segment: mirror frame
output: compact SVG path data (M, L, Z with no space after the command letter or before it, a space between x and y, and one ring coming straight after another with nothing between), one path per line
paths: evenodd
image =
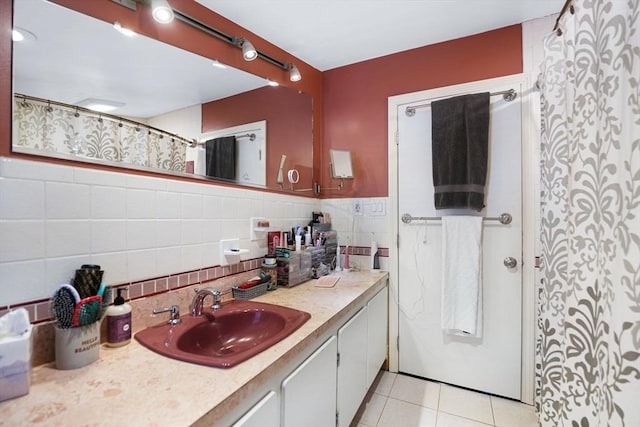
M313 144L312 175L314 180L320 180L323 118L322 73L299 59L240 26L208 9L193 0L171 0L171 5L175 8L229 34L249 38L257 49L283 61L295 63L303 76L303 80L296 82L289 82L287 72L265 61L260 60L249 62L244 61L241 50L177 20L165 27L154 22L148 7L139 3L136 12L110 0L93 0L89 2L79 2L75 0L48 0L62 6L107 22L119 21L122 25L146 36L205 57L219 61L252 74L273 80L284 86L309 94L312 98L313 107L312 116ZM16 153L12 151L11 125L12 121L12 41L10 37L13 17L13 2L0 2L0 27L5 35L0 38L0 90L7 95L0 103L0 115L6 119L0 121L0 137L4 137L5 144L0 144L0 156L19 158L124 172L134 174L157 175L167 178L191 180L200 178L195 177L166 175L159 172L149 172L104 165L87 164L69 160L53 159L48 157ZM210 181L214 184L244 188L241 185ZM261 190L272 192L284 192L279 189L267 187ZM312 193L304 196L315 197Z

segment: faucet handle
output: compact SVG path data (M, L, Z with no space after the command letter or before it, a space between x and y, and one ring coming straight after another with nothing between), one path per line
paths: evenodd
M213 299L214 297L213 305L210 307L214 310L220 309L223 305L221 297L228 294L232 292L232 290L231 289L224 291L214 290L213 293Z
M211 307L214 311L215 310L222 308L222 303L221 299L222 293L218 290L214 290L213 293L213 303Z
M155 309L155 307L152 311L153 314L159 314L167 312L170 312L170 318L167 322L168 324L175 325L181 323L182 319L181 321L179 310L179 306L175 305L173 305L170 307L159 309Z

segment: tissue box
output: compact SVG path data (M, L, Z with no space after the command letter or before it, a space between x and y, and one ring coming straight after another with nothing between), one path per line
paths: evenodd
M19 336L13 336L0 338L0 401L6 400L27 394L29 392L31 364L31 335L32 327L30 324L27 332Z

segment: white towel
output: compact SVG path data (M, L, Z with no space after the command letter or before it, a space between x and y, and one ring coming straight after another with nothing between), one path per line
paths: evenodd
M482 217L474 216L443 216L442 221L442 254L443 258L442 277L441 324L443 330L448 334L477 337L482 337L482 270L481 266L482 258Z

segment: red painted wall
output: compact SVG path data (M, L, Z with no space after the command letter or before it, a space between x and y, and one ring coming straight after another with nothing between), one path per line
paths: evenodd
M12 42L10 35L12 26L12 13L13 9L12 2L8 1L0 1L0 35L0 69L0 156L6 156L10 154L11 148L11 132L12 110L12 76L11 72Z
M514 74L522 73L522 37L520 24L484 33L410 50L342 67L324 72L324 140L322 150L321 183L323 187L336 187L336 181L330 179L329 148L351 149L356 179L345 182L345 191L322 191L322 197L379 197L388 196L388 142L387 97L395 95Z
M311 117L312 103L311 97L281 86L279 87L265 87L202 105L202 131L206 132L263 120L267 121L267 186L271 188L277 187L276 181L281 155L286 153L287 157L284 168L285 184L287 184L286 174L289 169L297 169L300 174L299 184L295 188L310 188L312 184L312 121Z

